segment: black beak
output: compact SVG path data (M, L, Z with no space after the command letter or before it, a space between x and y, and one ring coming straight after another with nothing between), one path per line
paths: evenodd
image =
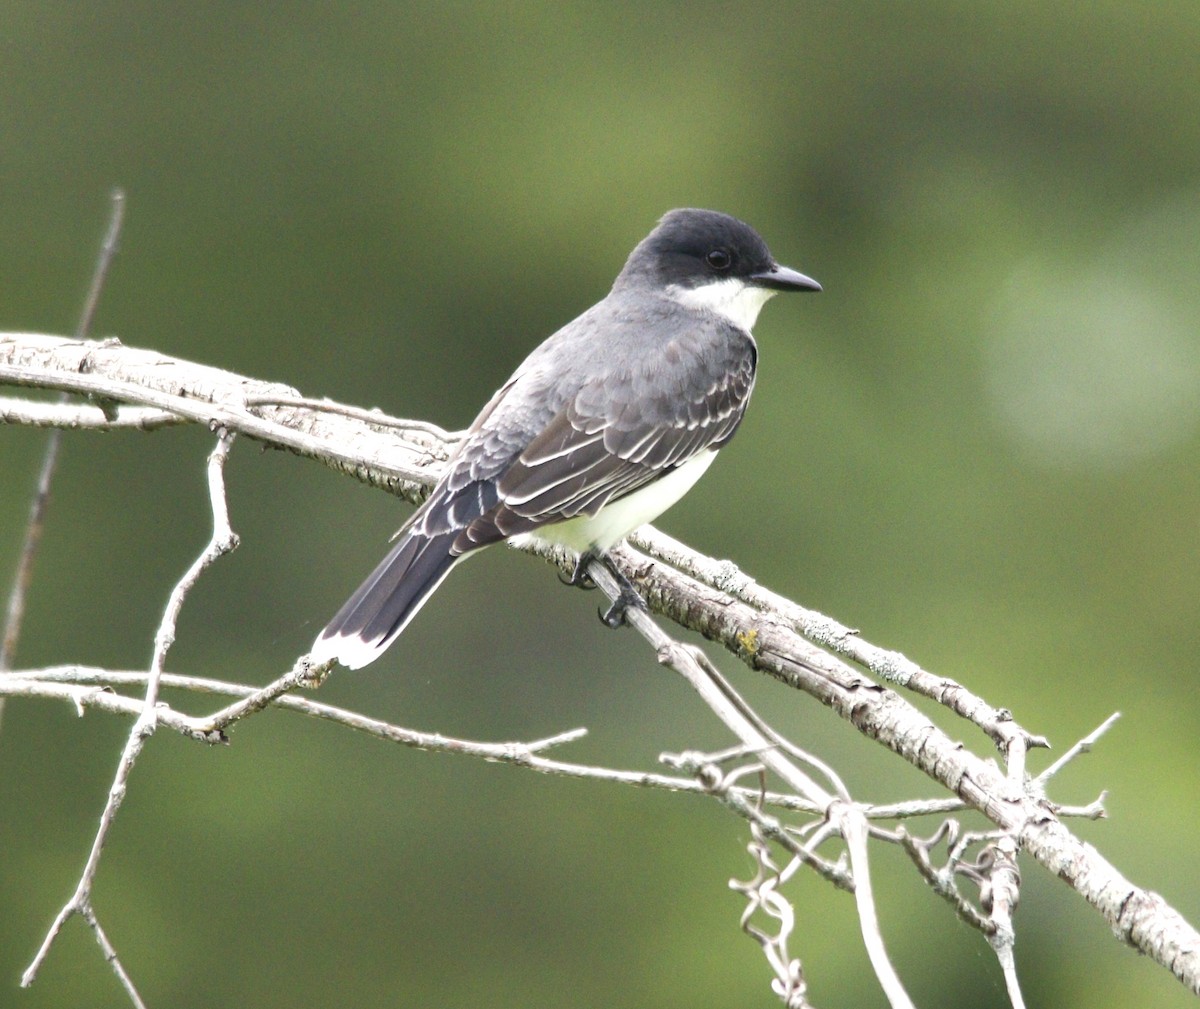
M780 291L811 291L818 292L823 289L818 282L790 268L774 263L770 269L751 275L750 280L759 286Z

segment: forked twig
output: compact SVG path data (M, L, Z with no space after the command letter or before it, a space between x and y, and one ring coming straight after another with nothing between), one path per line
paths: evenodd
M157 701L167 653L174 641L177 620L185 598L204 570L219 557L237 546L237 538L230 527L224 489L223 469L233 440L231 433L219 430L216 445L208 460L208 478L214 530L207 545L173 589L156 633L154 651L141 712L130 731L117 768L91 849L75 891L58 913L39 949L20 980L23 988L32 984L54 941L70 918L78 914L88 923L107 960L136 1007L144 1009L144 1003L98 920L91 902L92 888L104 846L117 812L126 793L127 782L140 753L158 725Z

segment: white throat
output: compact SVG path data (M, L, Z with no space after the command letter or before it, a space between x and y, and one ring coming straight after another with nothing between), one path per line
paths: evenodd
M737 327L747 332L751 330L763 306L777 291L747 283L737 278L727 278L692 288L672 285L667 288L668 296L685 307L713 312Z

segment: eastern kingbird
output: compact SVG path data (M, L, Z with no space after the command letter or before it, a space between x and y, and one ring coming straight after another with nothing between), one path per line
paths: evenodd
M357 669L376 659L397 637L456 563L473 551L503 540L537 539L570 547L582 554L573 582L582 583L587 563L674 504L695 483L738 428L754 385L757 351L750 330L765 302L778 291L820 291L819 283L776 262L758 232L731 216L707 210L673 209L632 252L607 297L537 346L482 410L452 454L437 485L397 535L397 543L320 634L311 651L315 661L335 660ZM622 578L625 589L604 620L618 626L626 605L641 601Z

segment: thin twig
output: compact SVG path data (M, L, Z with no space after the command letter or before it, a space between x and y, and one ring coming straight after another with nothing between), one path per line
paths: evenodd
M0 673L9 669L15 656L24 616L27 592L32 578L33 568L44 527L53 476L56 468L61 441L61 431L55 430L48 437L33 498L31 502L25 534L8 600L2 639L0 643ZM0 700L0 715L3 711L3 702Z
M188 423L176 413L140 406L120 405L108 413L101 407L92 403L46 402L13 397L0 397L0 424L75 430L105 431L136 430L148 431Z
M223 429L218 429L217 444L208 458L207 473L213 531L209 542L173 589L157 631L145 701L147 709L151 709L158 701L159 682L163 673L167 654L174 642L177 621L185 599L203 572L220 557L236 548L239 540L230 525L224 480L224 469L235 435Z
M97 306L118 246L119 238L123 224L125 208L125 193L118 187L111 194L111 210L109 224L96 263L75 334L77 339L83 340L89 335Z
M360 420L374 426L407 432L415 432L427 435L448 448L463 437L463 431L448 431L431 422L415 419L398 418L388 415L377 409L366 409L329 400L308 397L261 394L253 394L245 397L245 406L269 405L305 408L317 412L333 414Z
M855 886L854 896L859 919L861 935L874 971L893 1008L904 1006L913 1009L913 1005L887 955L882 936L867 859L868 830L866 820L860 816L843 815L839 819L839 828L846 845Z
M913 836L902 826L898 827L888 839L899 843L933 891L951 905L962 921L990 937L995 930L995 924L960 893L952 867L937 868L933 864L930 851L948 835L956 835L959 826L953 821L945 821L931 838L924 839Z
M1034 785L1040 788L1044 788L1051 778L1076 757L1089 752L1098 739L1106 733L1121 716L1121 712L1114 712L1092 732L1078 741L1055 761L1034 778Z
M289 671L265 687L255 690L233 703L205 718L193 720L197 728L204 733L220 733L235 722L261 711L282 699L284 695L300 687L318 687L328 673L329 662L322 668L313 668L305 655Z
M155 638L155 646L141 710L126 741L89 855L74 893L58 913L43 942L21 979L23 988L32 984L52 944L69 918L79 913L90 926L105 956L136 1008L144 1009L144 1005L132 981L100 925L91 903L92 889L104 846L126 791L129 777L140 753L158 726L157 700L167 653L174 641L177 620L185 598L204 570L219 557L236 547L237 538L230 528L224 488L223 469L234 437L222 429L208 463L208 478L214 530L207 545L172 590Z
M24 538L6 609L5 621L0 639L0 673L10 668L15 655L25 610L25 601L44 527L52 483L61 445L61 430L54 430L48 437ZM110 219L98 256L76 330L76 338L82 340L89 334L92 320L116 250L124 216L124 193L118 189L112 193ZM3 713L3 702L0 698L0 717Z
M117 692L107 685L108 679L86 677L77 682L73 680L64 681L53 676L42 678L41 670L32 675L19 671L0 676L0 696L55 700L71 704L81 718L89 710L136 718L143 712L144 699L131 697ZM195 720L160 702L157 709L159 724L191 739L209 744L228 742L221 733L204 734L197 729ZM144 687L151 675L146 671L140 671L137 679L128 681ZM162 676L161 683L170 687L171 676Z
M1012 1009L1026 1009L1018 978L1015 961L1016 934L1012 919L1019 897L1021 879L1017 864L1018 842L1012 834L1006 834L986 849L979 861L986 880L986 888L982 902L996 928L989 941L1001 967Z

